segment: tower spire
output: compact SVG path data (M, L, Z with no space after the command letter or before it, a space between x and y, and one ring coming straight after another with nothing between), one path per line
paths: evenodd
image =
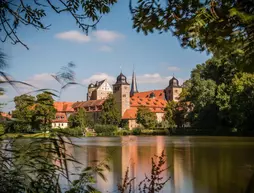
M134 69L134 65L133 64L133 69L132 80L130 94L131 97L136 93L138 92L137 85L136 77Z

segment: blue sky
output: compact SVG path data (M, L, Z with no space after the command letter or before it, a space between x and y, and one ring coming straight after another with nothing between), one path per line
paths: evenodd
M170 78L173 74L181 81L188 79L190 75L190 71L194 68L196 64L201 63L208 59L207 53L201 53L188 49L181 48L178 40L169 33L159 34L156 32L147 36L142 33L137 33L132 27L131 17L128 7L128 1L118 1L120 2L113 6L111 12L103 17L97 26L97 30L90 32L87 37L78 27L73 19L67 14L58 15L49 11L47 18L44 20L46 24L53 24L48 31L38 31L32 28L22 27L18 31L21 39L30 47L29 51L20 45L13 45L7 42L0 46L8 56L8 62L10 66L6 71L17 80L27 81L41 88L60 88L60 85L53 80L50 75L58 72L60 68L71 61L76 64L75 72L77 81L86 85L93 81L107 78L110 82L114 82L115 77L120 73L120 67L129 80L133 69L133 65L135 65L135 71L137 75L138 89L142 91L154 89L161 89L166 87ZM65 91L62 95L60 100L65 101L70 101L85 100L86 92L84 88L76 86ZM16 93L12 88L8 87L5 95L0 98L0 100L6 102L11 101L13 97L23 92ZM14 107L10 104L3 110L8 111Z

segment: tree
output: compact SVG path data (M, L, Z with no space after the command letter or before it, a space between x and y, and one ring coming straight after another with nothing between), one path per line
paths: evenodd
M82 108L80 108L77 113L73 114L70 115L68 119L68 123L71 128L77 127L81 127L83 130L88 124L88 120L87 120L88 118L86 113L84 109Z
M22 26L30 26L35 28L38 30L45 30L50 28L50 24L45 24L44 19L47 15L50 10L53 10L56 14L68 13L74 20L80 29L88 34L90 28L94 29L101 18L101 16L110 12L110 7L118 1L116 0L66 0L53 0L47 0L42 2L38 0L28 1L23 0L17 1L8 1L4 0L0 2L0 19L1 23L0 25L0 29L3 33L2 34L1 41L4 42L8 39L14 44L20 43L28 49L28 46L20 40L19 36L17 33L18 29ZM89 24L90 21L93 24Z
M137 123L142 125L143 127L147 129L154 128L156 127L157 122L157 118L155 114L156 113L151 112L149 108L147 107L139 107L137 113Z
M252 0L238 0L234 1L228 0L208 0L204 1L198 0L171 0L165 3L161 0L140 0L134 7L130 6L133 18L133 26L138 32L142 31L146 34L151 33L155 30L157 30L161 33L169 31L180 40L181 45L184 47L189 47L196 50L212 52L214 56L220 57L227 55L233 60L237 59L235 64L239 69L247 71L254 71L254 67L253 63L254 53L254 3ZM231 46L236 44L236 49Z
M118 126L119 125L121 120L121 116L119 111L116 105L115 99L113 95L111 94L110 94L103 104L102 107L102 111L99 118L99 121L101 124L116 125Z
M186 123L188 108L187 102L183 102L181 101L177 102L173 101L169 101L167 104L166 108L164 110L165 112L164 119L167 123L169 128L173 128L176 126L179 128L184 127L185 122Z
M35 107L35 113L37 120L39 120L43 127L50 128L51 128L51 120L55 118L56 110L54 107L54 99L53 99L51 94L47 92L43 92L43 93L37 95L36 97L37 99Z
M254 74L243 73L239 73L234 76L231 83L227 88L224 84L219 87L219 91L217 97L217 103L220 108L220 111L224 113L231 125L243 134L248 133L251 131L254 131L253 127L254 121L253 122L254 112Z
M32 96L28 95L19 95L21 96L16 96L14 99L15 105L15 109L12 113L12 117L17 119L15 122L14 126L16 131L22 131L20 132L28 131L32 129L38 128L38 123L35 116L35 106L36 98Z

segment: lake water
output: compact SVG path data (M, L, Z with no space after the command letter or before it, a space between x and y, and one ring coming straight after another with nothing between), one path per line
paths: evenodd
M80 147L74 147L68 146L68 153L72 154L75 158L86 166L90 164L92 160L97 160L104 161L108 157L110 158L108 162L110 166L111 170L104 173L108 177L106 182L102 180L98 175L97 179L98 183L97 188L103 192L117 192L117 184L120 183L128 166L130 170L130 177L137 177L133 185L136 186L143 179L145 174L149 175L151 168L151 158L155 155L160 155L163 150L165 151L167 160L167 166L171 166L164 174L164 178L172 177L161 192L184 193L209 193L244 192L250 178L254 171L254 138L224 137L182 137L160 136L125 136L123 137L106 137L72 138L72 141ZM70 163L69 167L73 173L81 169Z

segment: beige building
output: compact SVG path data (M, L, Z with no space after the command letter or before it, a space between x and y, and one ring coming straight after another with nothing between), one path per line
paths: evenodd
M87 101L90 100L97 100L106 99L109 94L113 93L112 87L111 86L107 81L106 79L101 81L98 82L98 80L94 85L93 83L89 84L88 89L87 97Z
M167 101L171 101L173 100L177 102L178 102L180 97L179 98L181 91L182 93L182 88L179 84L179 82L174 76L171 80L170 78L169 85L165 90L165 98Z
M131 84L127 83L127 78L121 73L117 78L117 80L115 84L113 86L113 95L116 101L117 106L119 109L120 114L121 112L121 116L123 116L124 112L128 109L130 108L130 85Z

